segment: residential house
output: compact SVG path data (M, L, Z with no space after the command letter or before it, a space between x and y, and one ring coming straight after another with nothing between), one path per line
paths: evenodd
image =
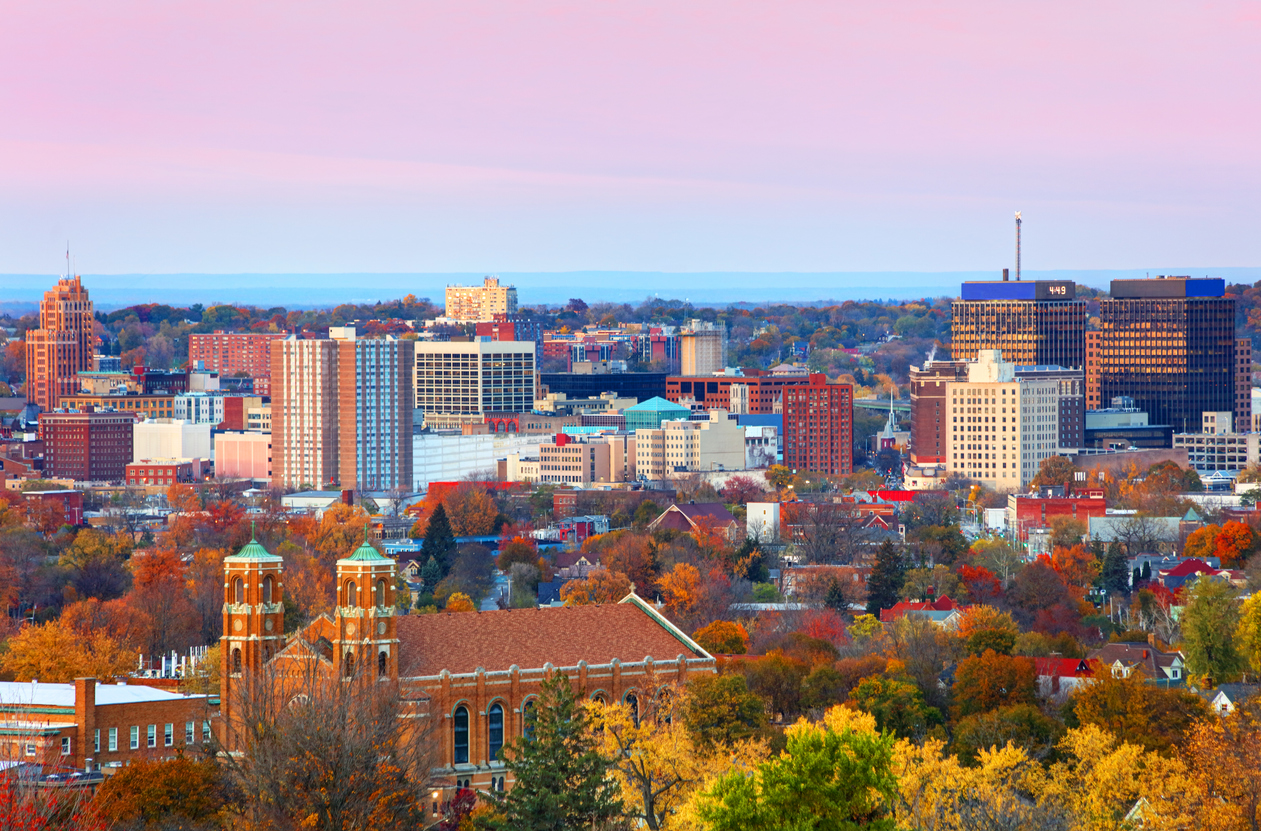
M1183 686L1185 682L1184 662L1186 657L1180 652L1164 652L1155 648L1153 644L1131 643L1109 643L1089 653L1088 659L1099 662L1101 672L1107 671L1115 678L1127 677L1138 671L1147 681L1155 683L1159 686Z
M661 529L670 529L690 533L694 531L717 532L721 530L731 541L738 540L740 535L739 523L722 503L689 503L672 505L648 525L648 531L652 532Z
M959 604L947 596L943 596L931 601L900 601L890 608L881 610L880 619L882 623L893 622L908 614L925 617L942 625L946 624L957 625L957 619L947 615L935 614L940 613L956 612L961 614L968 607Z
M1241 683L1229 683L1219 685L1216 690L1208 691L1204 694L1214 712L1224 716L1234 712L1237 706L1249 699L1261 694L1261 684Z
M1041 697L1061 700L1068 697L1080 686L1094 677L1100 666L1097 661L1090 659L1068 658L1055 655L1048 657L1035 658L1037 675L1038 693Z

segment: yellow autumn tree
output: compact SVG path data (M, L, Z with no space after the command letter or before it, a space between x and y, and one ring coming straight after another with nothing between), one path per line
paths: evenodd
M471 612L475 611L475 607L471 598L466 594L462 592L453 592L448 599L445 608L446 612Z
M628 577L623 573L606 569L593 569L585 579L567 581L560 591L560 597L566 606L588 605L619 602L632 591L633 587Z
M110 681L131 671L136 667L137 654L101 630L82 635L60 621L51 621L45 624L27 626L7 641L7 650L0 659L0 668L21 682L37 680L49 683L68 683L79 677L94 677L102 681Z
M729 746L720 743L711 747L700 746L673 711L687 693L673 686L663 688L653 702L645 702L637 715L625 704L608 704L598 701L588 703L592 734L602 755L611 763L610 774L619 786L621 799L630 819L651 829L690 828L689 823L678 819L679 812L698 790L735 765L751 767L768 755L766 744L759 740L744 740Z
M1069 730L1059 744L1061 760L1047 768L1032 768L1024 783L1039 805L1073 815L1073 831L1123 831L1134 826L1125 816L1143 799L1143 825L1147 828L1196 828L1196 813L1190 800L1178 797L1194 791L1194 784L1183 762L1116 739L1113 735L1094 725Z

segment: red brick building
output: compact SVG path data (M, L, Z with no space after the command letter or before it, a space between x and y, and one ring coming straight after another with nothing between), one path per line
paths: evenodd
M233 431L244 431L248 428L247 419L249 409L263 407L263 398L259 396L233 395L224 395L224 420L216 426L216 430Z
M53 518L60 514L60 521L54 524L58 526L63 525L79 526L83 524L83 491L71 489L60 489L43 491L26 491L22 495L32 509L37 503L41 509L51 512Z
M55 410L61 397L78 392L78 373L91 368L96 338L94 331L93 306L79 276L59 280L56 286L46 292L40 304L40 327L27 332L25 338L26 360L26 398L46 411Z
M1055 497L1012 494L1008 496L1008 524L1021 540L1027 539L1030 529L1048 527L1050 520L1060 517L1076 519L1088 526L1090 517L1102 517L1106 515L1106 502L1102 490L1091 489L1071 496Z
M909 445L909 457L912 465L926 465L945 464L947 460L948 436L950 421L946 398L950 382L967 381L967 364L962 361L935 361L926 363L921 367L912 367L909 376L911 395L911 435Z
M200 460L143 460L128 464L126 468L126 484L139 486L158 485L163 486L179 483L190 483L200 478L201 468Z
M399 616L394 611L397 564L367 543L337 563L334 613L322 615L296 633L284 634L283 561L253 540L238 553L226 558L221 703L227 749L238 747L239 705L252 677L278 685L314 666L330 683L379 679L396 682L407 722L437 743L437 774L458 787L482 790L503 789L511 784L498 751L523 734L527 715L543 681L554 671L567 675L579 697L625 703L635 708L650 703L662 685L715 672L715 658L634 593L618 603L572 607Z
M123 766L133 761L169 759L186 752L200 753L203 744L211 742L216 715L207 696L175 693L143 685L97 683L95 678L79 678L74 683L0 682L0 760L15 763L25 762L51 768L86 771Z
M127 465L131 460L133 451L132 438L135 420L132 414L109 411L58 411L39 415L39 435L45 445L44 474L50 478L67 479L78 481L118 482L124 480Z
M189 336L189 367L196 367L199 360L207 370L218 371L222 377L242 373L254 378L254 392L263 395L270 395L270 342L285 338L286 333L233 333L217 331L212 334L193 334Z
M733 385L743 385L747 390L747 414L772 414L777 412L776 405L782 403L784 390L809 384L809 378L797 376L774 376L763 370L745 370L746 376L715 376L711 377L671 376L666 378L666 400L680 405L685 398L694 403L695 408L705 410L721 409L732 412L731 389Z
M784 465L790 469L841 475L851 474L853 469L853 385L827 383L825 374L812 374L807 385L784 387Z

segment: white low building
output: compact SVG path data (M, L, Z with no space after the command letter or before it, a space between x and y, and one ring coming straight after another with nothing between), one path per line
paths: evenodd
M133 431L133 448L132 461L137 462L143 459L213 459L213 446L211 438L211 425L207 423L196 424L179 419L151 419L135 423Z
M433 431L427 430L413 435L413 489L426 492L431 482L457 481L473 474L485 474L494 479L499 461L507 459L511 453L537 457L541 445L555 438L547 434L538 435L503 433L464 435L459 431L449 430Z

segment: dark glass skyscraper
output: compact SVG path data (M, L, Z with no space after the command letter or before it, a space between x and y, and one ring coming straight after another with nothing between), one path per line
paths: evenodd
M1235 299L1225 296L1223 279L1171 277L1151 279L1111 281L1111 298L1100 301L1099 385L1102 402L1121 395L1133 397L1137 408L1147 411L1150 424L1172 425L1174 433L1200 432L1202 412L1236 411Z
M952 304L951 352L954 360L976 360L981 349L1001 350L1003 360L1023 366L1050 365L1075 368L1085 366L1085 348L1086 302L1075 300L1075 284L1070 281L995 281L991 282L970 282L962 284L961 299Z

